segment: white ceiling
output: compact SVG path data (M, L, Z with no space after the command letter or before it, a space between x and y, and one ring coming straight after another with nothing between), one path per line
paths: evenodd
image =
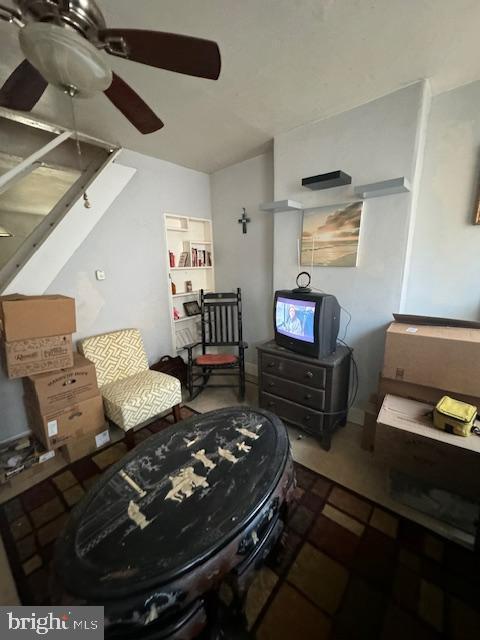
M204 171L210 172L259 153L267 147L275 134L308 122L350 109L422 78L431 78L434 94L480 78L480 3L476 0L138 0L98 0L110 26L155 29L188 34L216 40L220 45L223 63L222 73L218 82L182 76L111 57L112 68L133 86L154 109L166 124L163 130L147 136L141 136L103 96L78 102L78 122L83 131L140 152ZM67 98L50 87L33 112L39 116L66 125L71 125ZM14 27L0 22L0 82L5 79L15 64L21 60Z

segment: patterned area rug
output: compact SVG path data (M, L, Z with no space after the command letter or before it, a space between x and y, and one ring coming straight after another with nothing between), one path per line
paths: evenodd
M480 565L473 554L432 534L425 529L394 514L297 464L297 504L290 515L284 547L257 575L247 597L246 614L252 634L259 640L352 640L359 639L406 640L448 638L463 640L480 638ZM0 507L0 528L20 597L24 604L48 604L48 570L55 540L67 518L69 510L77 503L102 472L126 453L125 444L120 442L75 463ZM136 433L138 442L170 425L169 419L162 419ZM182 411L184 419L195 412L183 407Z

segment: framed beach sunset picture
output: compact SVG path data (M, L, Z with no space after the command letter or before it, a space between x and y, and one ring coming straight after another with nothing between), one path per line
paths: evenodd
M301 250L301 266L355 267L357 263L358 248L363 201L353 203L323 207L311 213L305 213L303 219Z

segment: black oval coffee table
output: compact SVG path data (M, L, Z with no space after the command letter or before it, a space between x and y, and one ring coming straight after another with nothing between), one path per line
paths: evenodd
M58 540L55 552L54 572L64 602L105 605L106 636L163 638L188 640L197 636L215 617L216 590L223 581L228 581L236 596L236 604L241 603L253 575L280 537L287 507L293 495L294 477L287 431L279 418L264 410L235 407L193 416L147 439L106 472L74 510L65 530Z

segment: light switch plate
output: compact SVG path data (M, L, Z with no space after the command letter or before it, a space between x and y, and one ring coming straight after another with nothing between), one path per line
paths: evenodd
M106 276L105 277L105 272L102 270L96 270L95 274L97 280L105 280Z

